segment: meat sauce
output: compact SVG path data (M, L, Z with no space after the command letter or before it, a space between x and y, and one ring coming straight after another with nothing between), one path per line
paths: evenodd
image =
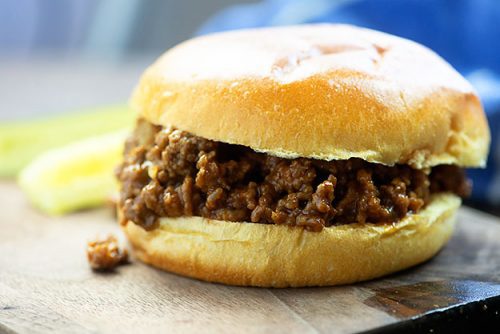
M174 128L165 128L140 120L134 133L126 143L124 163L117 169L117 175L122 185L120 201L125 220L130 220L150 231L157 226L159 217L197 216L226 221L300 226L311 231L320 231L327 226L355 223L397 222L409 213L416 213L427 204L431 193L452 192L463 197L470 193L470 185L462 168L448 165L440 165L426 171L414 169L406 165L385 166L354 158L348 160L326 161L305 158L287 159L256 152L247 147L208 140Z

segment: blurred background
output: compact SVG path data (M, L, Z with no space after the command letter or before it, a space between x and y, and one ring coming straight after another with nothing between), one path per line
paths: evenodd
M203 22L222 9L239 1L231 0L213 0L207 1L185 0L181 1L173 0L1 0L0 5L0 120L27 118L37 115L54 114L102 104L125 102L144 68L169 47L193 36Z
M30 118L41 115L67 113L82 108L125 101L144 68L166 49L192 36L231 29L322 22L336 22L351 23L380 30L415 40L435 50L471 81L481 96L488 115L493 137L488 169L470 172L475 184L472 202L495 211L500 207L500 1L492 0L281 0L247 1L216 0L206 1L183 0L1 0L0 5L0 121Z

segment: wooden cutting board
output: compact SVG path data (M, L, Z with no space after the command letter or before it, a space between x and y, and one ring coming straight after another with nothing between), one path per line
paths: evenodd
M371 330L389 332L402 329L408 332L430 331L437 333L442 329L464 330L476 326L500 321L500 219L463 207L458 214L459 225L449 245L434 259L415 268L381 279L350 286L324 288L270 289L233 287L207 283L159 271L135 261L110 274L95 274L88 267L85 256L86 241L99 234L119 231L110 210L89 211L58 218L50 218L36 212L26 203L22 194L13 183L0 181L0 333L47 333L58 332L81 333L168 333L215 332L238 333L256 332L281 333L345 333Z

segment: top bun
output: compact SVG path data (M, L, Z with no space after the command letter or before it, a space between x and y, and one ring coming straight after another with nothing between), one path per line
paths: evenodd
M286 158L304 157L327 160L336 160L357 157L370 162L391 165L398 163L423 168L441 164L453 164L465 167L485 166L490 138L488 126L480 101L470 84L444 60L428 49L414 42L376 31L343 25L307 25L299 26L235 31L196 38L172 48L147 69L133 95L132 104L144 118L155 124L166 126L170 125L208 139L247 146L255 150Z

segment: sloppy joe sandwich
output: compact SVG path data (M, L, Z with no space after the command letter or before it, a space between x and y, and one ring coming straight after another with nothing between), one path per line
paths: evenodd
M121 187L119 217L137 257L145 262L168 271L204 280L236 285L272 287L337 285L375 278L421 263L436 254L448 240L453 231L455 212L471 188L464 167L484 167L489 145L489 130L480 101L469 83L441 58L428 49L411 41L375 31L344 25L310 25L236 31L204 36L187 41L166 52L143 75L132 97L132 104L138 114L137 127L126 143L124 161L117 172Z

